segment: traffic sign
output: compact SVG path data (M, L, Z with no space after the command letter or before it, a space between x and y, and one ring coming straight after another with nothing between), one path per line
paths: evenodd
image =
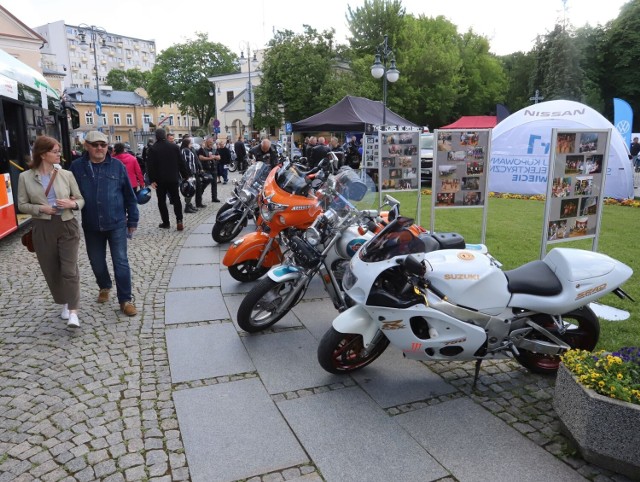
M95 107L97 115L101 115L102 111L102 105L100 101L96 101Z
M290 122L286 122L285 125L285 131L287 134L292 133L292 124Z
M215 127L214 129L214 133L219 134L221 132L220 127Z
M220 121L217 119L216 118L213 122L213 126L216 128L218 128L220 125Z

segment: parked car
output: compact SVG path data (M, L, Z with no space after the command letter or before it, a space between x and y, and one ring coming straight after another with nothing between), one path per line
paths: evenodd
M424 133L420 135L420 152L421 174L421 179L422 185L431 184L433 175L434 137L434 133Z

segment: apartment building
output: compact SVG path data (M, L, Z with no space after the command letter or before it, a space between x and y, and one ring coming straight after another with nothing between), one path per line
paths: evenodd
M155 41L133 38L104 31L96 27L70 25L61 20L33 28L47 42L42 49L42 54L47 54L47 68L59 72L64 72L64 88L96 88L96 74L94 68L97 64L98 83L102 86L106 81L106 77L109 71L113 69L125 70L136 69L143 71L148 71L152 69L156 60L156 50Z

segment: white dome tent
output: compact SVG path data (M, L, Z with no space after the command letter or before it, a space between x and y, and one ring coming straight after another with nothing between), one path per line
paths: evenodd
M565 100L558 100L535 104L522 109L503 120L492 131L492 137L489 173L489 191L522 194L546 194L552 129L611 129L611 139L604 193L605 197L622 198L632 198L634 193L633 168L628 149L623 138L612 123L595 110L581 103Z

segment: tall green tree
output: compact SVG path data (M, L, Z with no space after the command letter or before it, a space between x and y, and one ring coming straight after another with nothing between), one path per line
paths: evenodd
M607 117L613 118L613 110L612 99L616 97L626 100L634 110L634 132L640 131L640 83L637 79L637 61L640 57L640 0L631 0L623 6L618 17L607 25L607 31L601 53L602 69L603 74L600 80L603 98L605 102L605 110Z
M507 90L507 80L502 65L497 57L489 52L489 43L486 38L478 35L471 30L460 36L460 57L462 61L461 74L463 89L456 107L457 114L487 114L494 113L496 109L496 103L505 101Z
M404 27L404 19L406 12L400 0L365 0L363 6L353 9L348 4L346 18L351 36L349 40L351 49L357 58L368 55L375 51L383 39L384 35L388 36L390 46L395 46Z
M128 91L133 91L137 88L143 87L146 91L151 72L145 72L135 69L129 69L125 71L114 69L109 71L106 77L106 84L110 86L115 90Z
M538 55L537 74L542 78L542 91L546 100L565 99L569 100L582 101L582 88L583 74L580 64L580 54L569 28L557 24L552 31L545 35L544 40L537 43Z
M157 105L168 103L176 103L183 114L188 114L198 119L201 126L207 126L215 111L214 97L208 95L211 85L207 79L212 76L231 73L238 70L238 57L224 45L209 41L207 34L197 33L195 39L168 48L158 55L155 65L151 73L147 90L151 101Z
M510 112L515 112L531 104L530 98L535 90L532 74L534 72L536 63L534 55L530 52L526 53L520 52L516 52L500 58L506 78L507 85L507 89L504 103Z
M330 106L347 94L352 84L351 74L343 69L340 57L340 49L334 45L334 30L319 32L305 24L303 34L296 34L288 30L276 32L269 42L262 65L262 75L260 85L255 88L255 96L256 110L254 124L257 129L280 125L284 119L294 122L303 119L319 112Z
M443 17L432 18L423 16L415 17L408 15L405 19L405 26L401 35L396 58L401 75L397 84L393 86L388 101L390 108L417 124L438 127L449 120L455 107L464 91L462 75L462 61L457 41L457 29L452 23Z

